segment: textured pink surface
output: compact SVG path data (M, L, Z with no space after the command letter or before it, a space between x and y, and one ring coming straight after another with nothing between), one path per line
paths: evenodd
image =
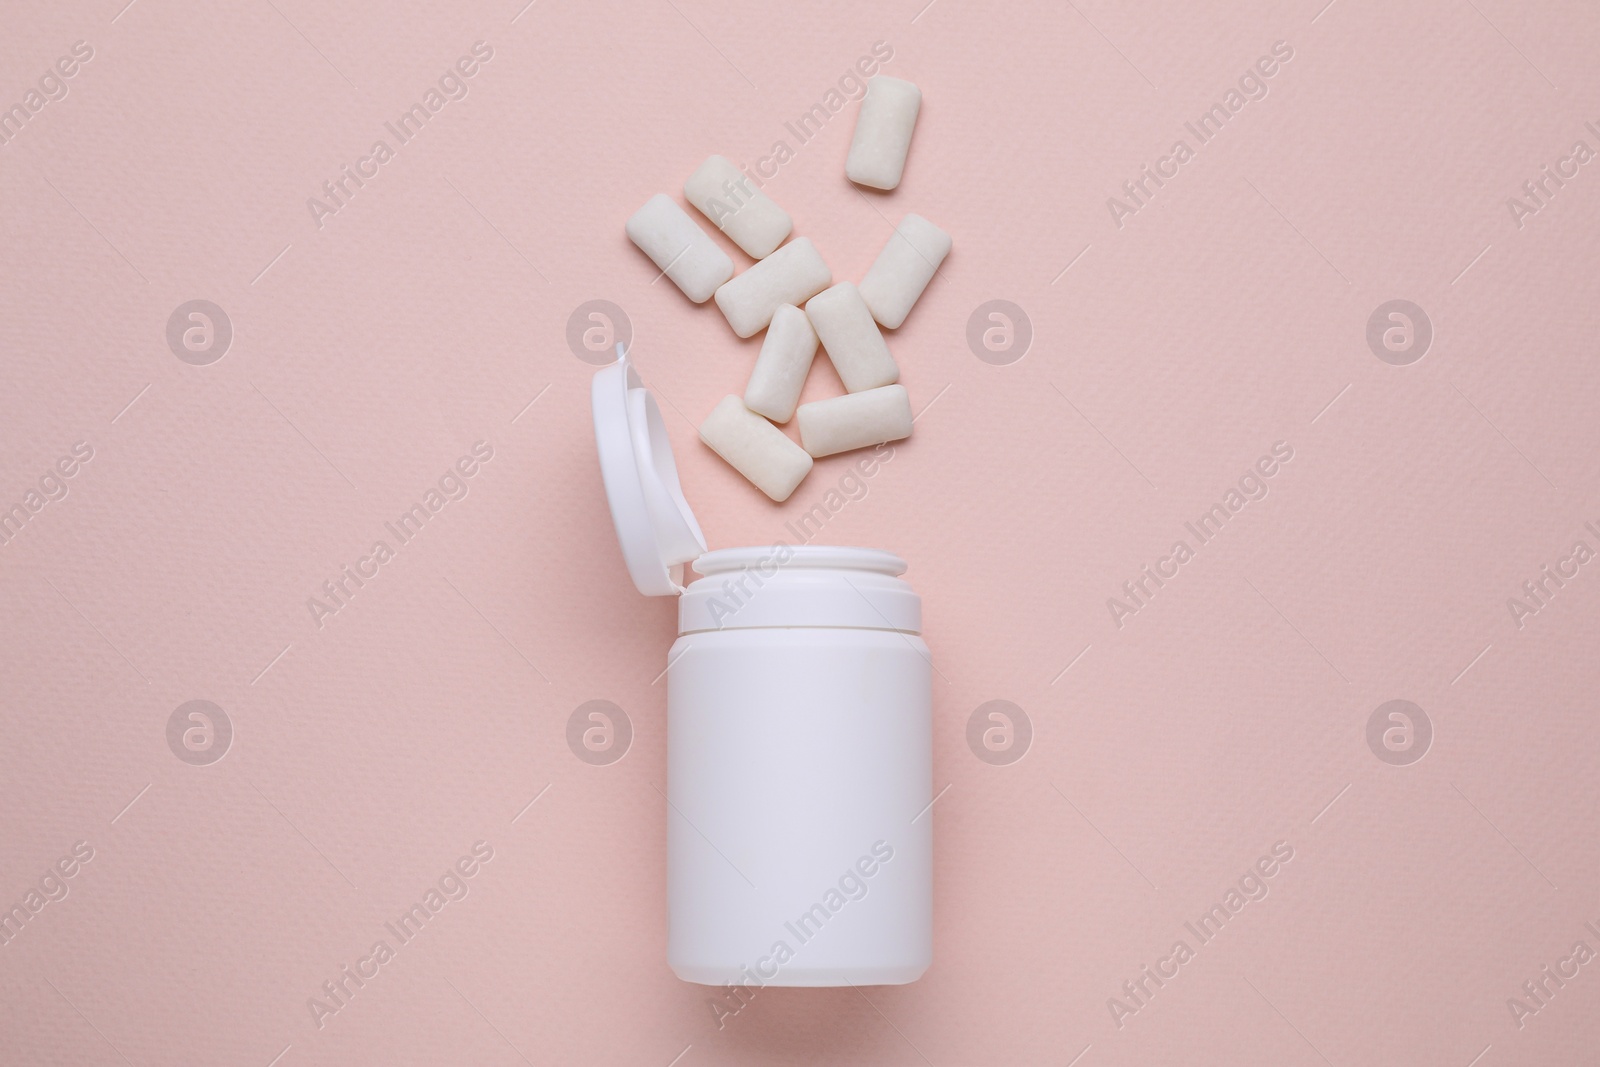
M93 453L0 548L4 744L0 751L0 902L19 902L80 841L93 852L0 950L0 1063L17 1064L864 1063L1565 1064L1600 1042L1600 963L1572 957L1600 947L1595 697L1600 564L1565 563L1576 541L1600 551L1595 301L1600 165L1573 159L1575 141L1600 152L1600 21L1589 4L1477 0L1173 3L799 5L779 12L721 0L408 6L102 0L11 5L0 42L0 104L59 88L0 150L4 366L0 505L11 508L81 441ZM905 210L952 233L956 249L892 345L920 414L916 430L817 539L898 551L923 598L936 675L936 944L933 970L908 988L762 992L718 1028L706 989L676 981L664 963L663 667L675 606L637 597L611 537L588 427L589 366L564 341L570 314L593 298L627 310L640 368L663 402L687 490L714 547L770 543L844 477L855 456L823 460L786 506L771 506L696 441L692 425L743 380L760 340L736 341L713 307L693 308L623 239L622 220L713 152L753 165L784 139L795 152L766 187L843 278L859 279ZM926 97L904 185L892 195L857 193L842 177L854 103L803 146L786 129L880 40ZM626 759L595 767L568 748L568 716L595 698L625 708L634 730ZM994 698L1022 706L1034 731L1025 759L992 766L968 749L968 717ZM1434 337L1421 361L1391 366L1368 348L1367 319L1394 298L1425 309ZM168 348L168 317L195 298L219 304L234 330L223 359L193 366ZM993 298L1024 308L1034 335L1023 359L996 366L968 348L968 317ZM234 731L225 759L197 767L168 748L168 718L191 699L221 707ZM1367 744L1368 717L1397 698L1420 705L1433 729L1425 759L1393 765ZM493 54L408 144L385 130L480 40ZM1280 442L1294 454L1205 545L1185 530ZM1293 53L1211 141L1185 130L1278 43ZM1187 929L1280 842L1294 853L1206 944ZM381 138L394 153L319 229L306 202ZM1107 602L1183 538L1194 555L1119 627ZM1193 154L1132 214L1107 204L1183 138ZM349 564L377 573L319 627L306 603ZM403 546L385 527L439 485L454 498ZM308 1003L348 965L373 975L320 1024ZM1507 205L1546 165L1575 173L1533 213ZM385 927L442 883L439 911L404 944ZM1182 939L1193 956L1148 996L1125 992ZM1534 579L1555 593L1518 620L1507 605ZM94 51L63 84L46 77L79 40ZM806 399L839 389L822 359ZM1559 590L1540 566L1578 568ZM394 558L360 565L380 539Z

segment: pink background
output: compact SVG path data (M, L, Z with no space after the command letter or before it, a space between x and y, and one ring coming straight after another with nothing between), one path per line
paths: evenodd
M16 103L81 39L95 54L0 152L4 344L0 506L11 508L80 440L94 456L0 551L4 741L0 754L0 905L16 903L80 840L95 854L0 952L0 1061L9 1064L1082 1064L1558 1064L1600 1043L1600 962L1590 962L1519 1028L1506 1002L1600 926L1595 704L1600 564L1590 563L1519 629L1506 602L1600 523L1595 294L1600 165L1589 164L1519 228L1505 201L1600 124L1600 21L1589 4L1466 0L1023 5L834 3L773 10L722 0L342 6L292 0L12 3L0 41L0 104ZM664 960L664 664L675 608L630 586L609 526L589 429L589 366L564 341L573 309L600 298L626 309L641 371L663 401L686 489L713 547L770 543L855 460L824 459L787 505L774 507L695 440L694 424L745 377L760 340L735 340L714 308L690 306L622 236L625 217L715 151L752 164L878 40L926 96L904 183L894 194L860 194L842 178L853 103L766 185L844 279L859 279L904 211L923 213L954 235L955 250L892 345L919 414L915 435L828 524L824 541L889 548L909 559L936 662L936 935L933 970L907 988L766 991L718 1029L706 989L675 980ZM494 849L469 886L319 1029L306 1004L478 840ZM1295 457L1143 610L1116 626L1106 605L1279 440ZM305 204L480 39L493 59L320 230ZM306 604L480 440L494 455L427 527L319 629ZM1294 59L1120 229L1106 205L1279 40ZM1295 855L1217 937L1119 1028L1107 1005L1279 840ZM635 732L625 759L591 767L567 748L567 717L591 698L621 705ZM1035 730L1025 759L992 767L968 750L967 718L993 698L1021 705ZM1391 298L1420 304L1435 333L1421 361L1392 367L1366 345L1367 317ZM236 732L225 759L193 767L168 750L168 717L195 698L221 706ZM223 359L193 367L168 349L167 318L193 298L221 305L235 333ZM1434 728L1425 758L1396 767L1367 747L1367 718L1389 699L1415 701ZM1020 361L992 366L968 348L968 317L992 298L1024 308L1035 337ZM820 359L808 398L840 389Z

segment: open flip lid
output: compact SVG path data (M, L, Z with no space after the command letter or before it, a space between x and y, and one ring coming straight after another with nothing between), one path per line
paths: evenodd
M617 344L617 361L597 371L592 382L592 409L596 441L605 491L623 556L636 588L649 597L683 593L683 566L707 551L704 536L684 497L663 420L657 404L627 360L624 346Z

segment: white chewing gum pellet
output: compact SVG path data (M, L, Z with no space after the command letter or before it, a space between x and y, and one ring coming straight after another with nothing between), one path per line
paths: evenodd
M723 156L712 155L684 183L685 198L752 258L763 259L778 247L792 231L793 224L789 215L755 185L754 181Z
M847 177L855 183L880 190L894 190L900 182L921 102L921 90L911 82L881 75L871 79L859 112L845 168Z
M779 307L773 316L745 391L744 402L749 409L777 423L786 423L792 418L818 345L818 338L805 312L792 305L785 304Z
M695 303L703 303L733 275L733 262L674 200L664 194L656 194L627 221L626 228L627 236Z
M915 214L906 214L858 287L876 322L889 329L899 328L951 249L952 238L931 222Z
M908 394L904 386L896 384L861 392L847 394L801 405L796 415L804 449L810 455L818 458L842 452L905 438L911 435L913 418Z
M715 299L736 334L741 338L750 337L767 326L777 308L784 304L799 305L828 286L832 277L830 270L808 238L801 237L791 242L753 265L715 291Z
M824 291L811 299L805 306L807 316L847 390L852 393L878 388L897 382L899 375L898 368L866 303L854 283L843 282Z
M729 395L722 400L705 419L699 429L701 440L775 502L785 501L812 468L812 457L769 421L749 410L737 396Z

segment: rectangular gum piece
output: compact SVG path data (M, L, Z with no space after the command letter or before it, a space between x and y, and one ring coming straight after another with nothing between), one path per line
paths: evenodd
M733 274L733 262L678 204L665 194L655 194L626 223L626 234L693 303L705 303Z
M907 213L889 239L858 287L875 320L888 329L899 328L951 249L953 240L943 230L919 215Z
M702 441L776 503L786 500L811 469L812 457L769 421L748 409L739 397L730 395L721 400L698 428Z
M896 384L866 391L833 397L799 406L796 416L804 450L814 458L910 437L913 419L908 394L904 386Z
M781 424L792 418L818 345L818 338L806 314L799 308L785 303L774 313L744 394L745 405L753 411Z
M843 282L820 293L806 304L806 314L847 390L853 393L885 386L898 381L899 370L866 303L854 283Z
M687 200L752 258L760 260L772 253L790 234L794 225L788 213L757 187L752 179L721 155L711 155L684 183L684 193Z
M921 103L921 91L913 82L880 75L871 79L859 111L846 164L846 175L852 182L875 189L894 190L900 183Z
M801 237L794 240L725 283L715 291L715 300L738 337L750 337L767 326L777 308L784 304L799 305L828 286L832 277L830 270L808 238Z

